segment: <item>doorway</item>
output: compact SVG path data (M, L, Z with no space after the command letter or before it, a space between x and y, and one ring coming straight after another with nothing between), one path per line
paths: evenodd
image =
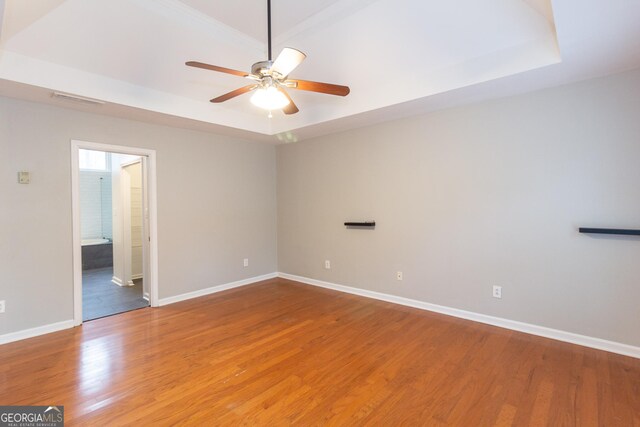
M154 238L156 229L155 166L155 151L72 140L72 173L74 288L74 323L79 326L82 322L150 306L157 306L157 246Z

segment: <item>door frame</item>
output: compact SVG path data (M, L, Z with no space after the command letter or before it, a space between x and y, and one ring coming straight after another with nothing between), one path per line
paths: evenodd
M146 174L145 161L145 157L139 157L139 158L120 164L120 181L123 211L123 233L124 269L125 273L122 278L122 286L133 286L131 235L130 223L131 201L131 190L130 186L131 178L129 173L126 168L135 164L140 164L142 176L142 205L143 210L142 251L142 277L149 276L146 270L148 251L149 237L146 231L148 220L148 203L145 199L146 195L145 187L146 183L144 176ZM149 301L149 295L143 291L143 297Z
M73 253L73 292L74 326L82 325L82 264L81 241L80 203L79 180L80 175L79 164L79 150L84 149L114 153L142 156L147 158L146 178L147 182L147 195L149 215L148 225L149 229L148 237L149 241L148 274L144 279L149 281L150 307L158 307L158 255L157 232L157 182L156 151L142 148L75 140L71 140L72 217Z

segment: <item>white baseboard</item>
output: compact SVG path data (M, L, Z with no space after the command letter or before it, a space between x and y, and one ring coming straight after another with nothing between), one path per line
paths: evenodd
M212 287L192 292L161 299L159 301L160 306L166 305L218 292L251 284L257 282L278 277L278 273L272 273L264 275L258 276L237 281ZM1 335L0 336L0 345L11 342L29 338L74 327L74 320L68 320L51 324Z
M1 335L0 336L0 345L16 341L34 337L74 327L74 320L67 320L65 321L59 322L28 329Z
M115 276L113 276L111 282L121 287L130 287L135 286L135 282L134 284L133 279L131 280L129 280L125 283L120 279Z
M257 282L278 277L278 273L270 273L263 275L249 278L225 284L215 286L191 292L165 298L159 299L159 306L162 306L182 301L207 295L219 292L226 290L243 286Z
M142 279L143 278L143 274L141 272L140 274L136 274L132 275L132 280Z
M148 292L144 292L143 294L143 298L148 301L150 301L150 296Z
M159 300L159 305L162 306L222 291L247 285L264 280L279 277L311 285L388 302L443 314L513 330L606 351L636 358L640 358L640 347L601 339L497 317L472 312L392 295L332 283L285 273L270 273L192 292L165 298ZM49 333L71 328L75 325L73 320L64 321L6 334L0 336L0 345Z
M346 286L285 273L278 273L279 277L307 284L393 303L443 314L474 321L543 337L619 354L636 358L640 358L640 347L577 334L502 318L482 314L416 300L368 290Z

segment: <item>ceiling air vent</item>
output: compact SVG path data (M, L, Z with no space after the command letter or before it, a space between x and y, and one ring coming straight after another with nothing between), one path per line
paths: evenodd
M105 104L105 101L84 97L77 95L67 93L57 92L53 92L52 97L58 99L72 101L80 103L95 105L101 105Z

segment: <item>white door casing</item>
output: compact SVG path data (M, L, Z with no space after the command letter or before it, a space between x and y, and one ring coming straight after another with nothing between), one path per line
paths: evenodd
M143 239L149 244L143 245L143 253L143 269L148 270L144 282L148 284L148 296L151 307L158 307L158 256L157 233L157 187L156 150L75 140L71 140L71 167L72 191L73 279L74 326L82 324L82 269L80 216L79 175L79 150L84 149L134 155L143 157L143 179L146 184L143 200L148 201L143 208L146 225L143 228Z

